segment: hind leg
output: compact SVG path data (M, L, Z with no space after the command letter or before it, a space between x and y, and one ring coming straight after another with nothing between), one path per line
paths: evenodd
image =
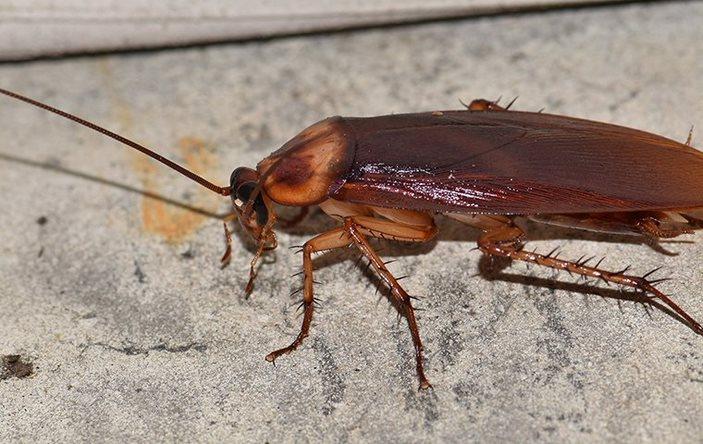
M684 234L691 234L696 229L701 228L695 222L694 217L674 211L642 211L638 212L600 213L537 215L529 216L529 219L546 224L602 233L639 235L645 236L653 240L674 238Z
M703 334L703 327L671 299L655 287L654 282L647 279L648 274L637 276L626 274L626 270L612 272L599 268L599 263L594 266L587 266L588 261L571 261L559 259L551 254L544 255L523 250L525 233L510 220L506 220L501 225L496 218L485 219L485 215L470 221L473 226L484 230L478 241L478 247L484 253L491 256L506 257L517 261L521 261L588 277L597 278L603 281L633 288L660 300L667 305L687 322L696 333Z
M520 229L514 226L508 226L482 234L479 240L479 247L485 254L507 257L513 260L518 260L589 277L598 278L604 281L630 287L648 294L664 303L686 320L694 331L699 334L703 334L703 327L666 295L660 291L644 276L637 276L629 275L624 272L611 272L595 267L587 266L585 262L568 261L547 255L532 253L523 250L521 240L524 234Z

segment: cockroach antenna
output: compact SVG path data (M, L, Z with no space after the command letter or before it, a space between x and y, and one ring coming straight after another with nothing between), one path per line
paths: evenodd
M0 88L0 93L48 111L75 122L107 136L137 150L175 170L192 180L214 192L224 196L229 196L231 193L231 187L222 187L215 184L153 151L133 141L86 120L66 112L43 103L13 92Z

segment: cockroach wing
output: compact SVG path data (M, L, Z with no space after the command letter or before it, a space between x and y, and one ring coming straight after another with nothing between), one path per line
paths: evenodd
M353 165L332 188L329 196L345 201L378 206L444 212L515 214L541 214L626 211L703 207L703 153L688 146L657 135L614 125L548 114L506 111L448 111L441 112L344 119L348 134L356 140Z

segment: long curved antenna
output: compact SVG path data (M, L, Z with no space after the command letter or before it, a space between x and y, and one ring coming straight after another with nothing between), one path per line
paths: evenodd
M228 196L232 193L230 187L222 187L215 184L168 159L149 149L133 141L79 117L40 102L10 91L0 88L0 93L27 103L51 112L94 130L135 149L164 164L212 191L224 196Z

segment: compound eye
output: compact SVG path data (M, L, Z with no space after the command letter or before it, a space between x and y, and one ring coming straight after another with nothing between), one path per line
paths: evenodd
M232 198L235 205L240 211L250 202L253 193L257 185L255 182L245 182L238 187ZM268 222L268 209L260 192L254 198L252 206L258 225L263 226Z
M248 182L240 185L236 190L236 192L233 197L234 204L239 208L241 208L248 202L250 198L252 193L256 186L254 182Z
M257 223L261 226L265 226L268 221L268 209L260 195L255 198L253 206L257 219Z
M236 207L240 208L246 204L258 180L258 175L256 171L250 168L244 167L237 167L232 173L230 177L230 182L231 198Z
M241 180L240 181L241 176L249 169L245 167L238 167L232 171L230 178L230 185L234 191L235 190L236 190L240 184Z

